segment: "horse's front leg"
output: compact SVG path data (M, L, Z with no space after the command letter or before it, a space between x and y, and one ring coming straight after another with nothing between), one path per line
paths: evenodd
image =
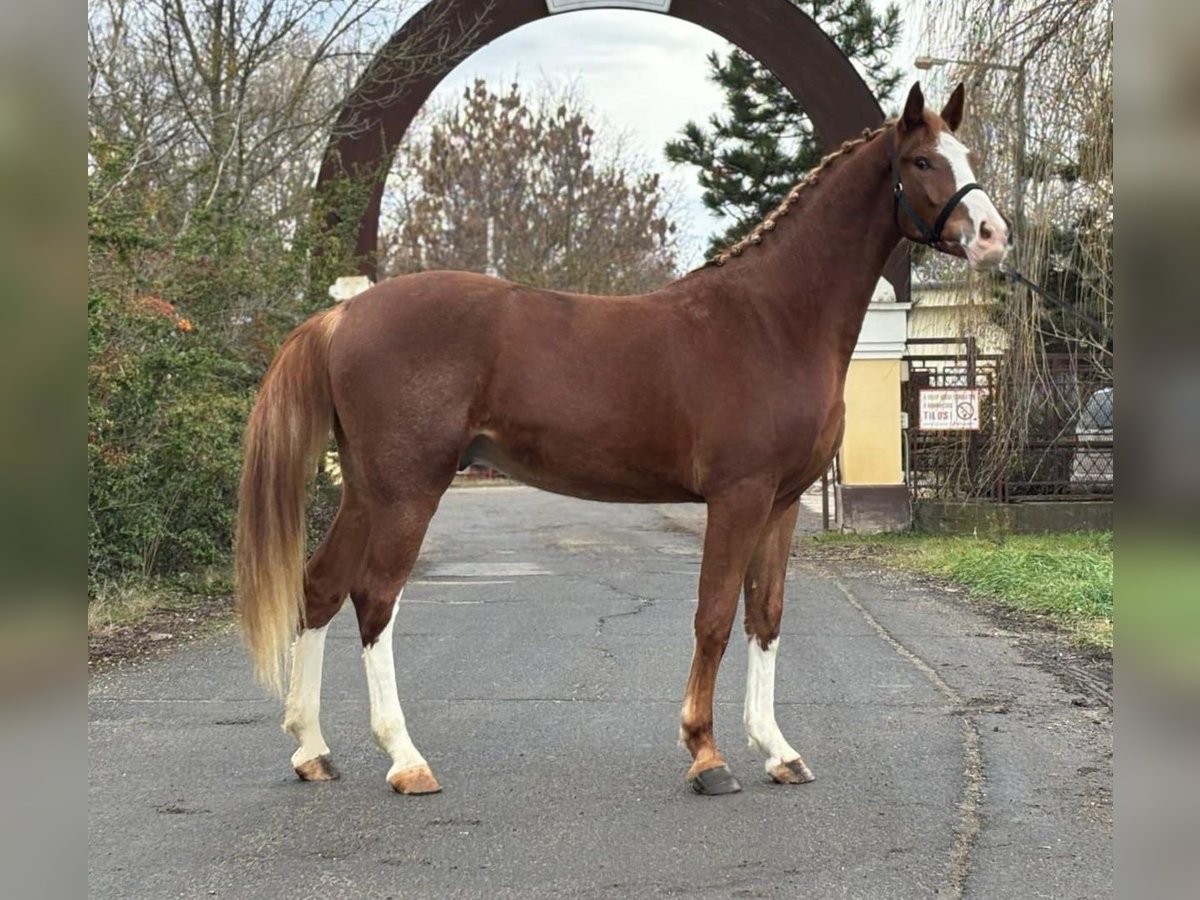
M744 721L750 745L766 758L765 770L776 782L797 784L813 781L815 777L799 755L784 738L776 722L774 706L775 671L783 604L784 583L799 506L797 501L783 509L774 512L762 534L746 573L745 584L745 625L749 642Z
M695 649L682 709L680 738L694 759L686 775L694 790L702 794L722 794L740 791L740 786L716 746L713 733L713 698L717 672L729 638L745 573L772 504L774 485L742 484L709 500L697 610L694 621Z

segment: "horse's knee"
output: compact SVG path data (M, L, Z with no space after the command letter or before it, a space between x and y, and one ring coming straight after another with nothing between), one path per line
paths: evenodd
M752 627L751 622L747 622L746 633L749 640L764 651L779 638L780 631L779 623L755 623Z
M769 643L777 638L780 632L783 605L782 586L771 585L765 589L746 593L744 624L746 635L765 649Z
M752 603L748 597L744 619L744 626L746 637L764 647L778 636L780 628L780 617L771 615L765 604L757 605Z
M704 657L716 656L718 658L724 653L732 630L732 622L720 621L713 621L707 618L697 617L694 626L694 634L697 653Z

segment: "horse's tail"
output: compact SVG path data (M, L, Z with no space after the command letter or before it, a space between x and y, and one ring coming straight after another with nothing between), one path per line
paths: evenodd
M333 415L328 366L329 345L344 308L340 305L308 319L288 336L267 370L245 432L245 457L239 497L236 544L236 596L243 634L259 680L282 694L286 653L304 618L304 559L306 539L305 514L308 482L327 443Z

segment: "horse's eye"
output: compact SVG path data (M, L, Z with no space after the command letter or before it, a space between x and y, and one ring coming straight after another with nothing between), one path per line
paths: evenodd
M926 157L915 157L914 163L916 167L921 170L926 170L932 167L929 161Z

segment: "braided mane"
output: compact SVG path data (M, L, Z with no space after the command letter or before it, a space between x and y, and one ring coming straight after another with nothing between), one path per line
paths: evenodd
M765 233L774 230L780 217L787 215L805 188L816 185L822 172L835 160L849 153L883 133L893 124L895 120L887 120L877 129L865 129L859 138L843 142L838 149L828 154L793 187L778 206L773 210L745 237L717 254L706 262L707 266L723 266L732 257L738 257L750 246L760 244Z

